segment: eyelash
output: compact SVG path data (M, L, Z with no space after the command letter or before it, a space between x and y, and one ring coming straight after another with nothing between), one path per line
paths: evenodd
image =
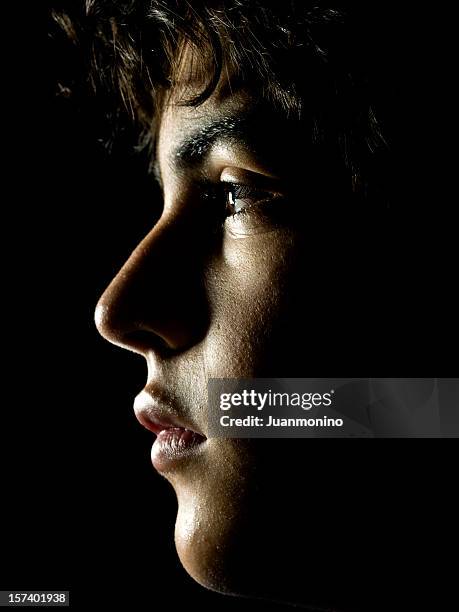
M273 200L276 196L269 192L260 190L250 186L242 184L226 182L220 183L223 191L225 206L225 217L230 217L234 218L248 214L250 209L264 202ZM229 202L230 196L232 196L233 202L238 200L251 199L256 202L253 204L247 204L240 209L233 212L230 211L230 207L235 205Z

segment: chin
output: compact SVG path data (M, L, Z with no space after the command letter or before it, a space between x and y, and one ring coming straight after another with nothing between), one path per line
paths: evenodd
M178 509L175 527L175 545L181 563L190 576L205 588L225 594L246 595L247 574L241 562L247 554L248 541L247 534L247 517L244 511L244 485L239 479L224 478L209 470L206 478L202 478L186 483L181 481L180 486L174 486L177 495Z
M219 514L216 508L211 505L202 503L197 499L193 500L191 495L184 496L179 495L179 504L175 530L175 545L181 563L189 575L202 586L211 590L226 594L240 594L228 556L228 544L231 530L225 522L227 516Z

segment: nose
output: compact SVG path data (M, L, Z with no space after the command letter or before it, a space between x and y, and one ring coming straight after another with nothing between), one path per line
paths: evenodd
M161 218L156 225L137 247L102 295L96 307L95 316L96 327L101 335L110 342L121 347L144 355L152 350L165 353L176 353L192 346L205 336L209 317L204 285L204 256L202 250L202 243L187 221Z

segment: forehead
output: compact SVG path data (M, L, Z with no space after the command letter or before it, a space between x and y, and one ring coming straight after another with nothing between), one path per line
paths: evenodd
M171 155L171 150L190 136L194 138L200 129L207 130L208 125L226 121L225 137L229 136L231 132L229 128L233 125L233 135L238 137L245 136L245 145L259 138L263 131L266 139L268 125L271 144L276 141L281 134L285 137L292 121L285 125L287 115L296 116L297 124L304 101L299 101L293 90L281 88L279 84L274 90L259 81L255 73L249 79L247 74L243 75L238 63L223 62L221 72L213 90L208 97L203 100L203 95L211 85L214 65L213 53L207 53L186 39L178 43L176 51L176 61L170 76L171 88L161 96L162 109L156 128L156 160L163 164L165 155ZM200 104L194 106L183 102L200 99Z

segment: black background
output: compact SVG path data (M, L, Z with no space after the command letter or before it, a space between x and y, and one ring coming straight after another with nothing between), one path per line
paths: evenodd
M12 83L3 125L12 142L3 151L7 157L3 211L3 398L1 414L2 522L0 584L1 589L69 589L75 609L88 609L92 602L109 609L119 602L124 609L177 609L190 604L219 609L271 610L277 606L227 598L207 592L192 581L180 566L172 543L175 505L173 489L150 468L151 436L140 428L131 411L133 398L144 384L145 368L141 359L106 344L96 333L92 320L96 299L151 223L155 193L139 162L120 154L111 159L96 141L92 114L54 96L56 60L49 57L43 23L43 53L37 48L20 57L21 37L15 38L18 64L9 62ZM405 317L393 321L404 341L375 355L370 376L457 376L456 254L457 232L453 220L457 208L454 108L451 96L454 74L447 14L387 6L380 23L388 47L381 49L382 81L393 83L386 110L394 154L401 168L394 188L395 236L387 257L392 267L399 257L401 274L387 279L387 291L398 302ZM450 610L455 600L451 587L457 548L457 504L453 501L457 475L456 440L311 441L305 452L305 462L315 461L324 475L341 468L343 481L348 477L344 466L360 458L367 468L360 499L352 500L358 510L371 498L380 497L380 515L374 517L375 534L383 525L399 532L402 549L407 550L406 582L413 585L413 601L394 601L392 609L419 610L419 593L428 610ZM354 607L352 591L366 592L357 575L349 588L348 610L378 610L378 593L367 593L368 606ZM419 554L432 561L422 574L415 561Z

